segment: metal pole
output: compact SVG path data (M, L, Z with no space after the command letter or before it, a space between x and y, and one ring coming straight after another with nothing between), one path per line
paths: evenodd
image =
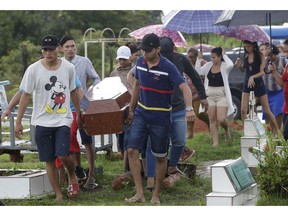
M102 81L105 77L105 43L106 42L102 41Z
M87 43L85 40L84 45L84 50L85 54L84 54L87 59L88 56Z
M249 117L252 121L254 118L254 108L255 102L254 91L251 91L249 97Z

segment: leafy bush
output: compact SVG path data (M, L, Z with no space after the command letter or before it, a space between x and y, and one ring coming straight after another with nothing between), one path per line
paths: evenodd
M288 142L283 139L284 138L278 139L273 138L270 132L267 133L268 138L265 145L264 145L262 150L260 150L260 142L259 144L259 150L252 150L253 155L256 157L259 162L258 166L256 168L257 172L255 177L257 182L259 186L261 196L266 197L264 196L288 197L288 174L287 170L288 164ZM281 149L277 151L276 147Z

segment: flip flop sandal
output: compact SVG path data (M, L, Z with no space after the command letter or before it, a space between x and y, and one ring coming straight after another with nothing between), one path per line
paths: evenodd
M145 202L145 198L144 197L140 198L136 198L132 197L133 198L125 198L124 200L128 203L144 203Z
M146 190L152 193L155 188L153 187L146 187Z
M73 184L69 184L68 188L67 195L69 198L73 198L77 196L79 194L80 190L79 184L77 183Z
M171 172L168 172L168 175L180 174L181 176L185 176L185 172L184 174L182 171L177 168L177 169Z
M94 190L98 188L98 184L96 183L86 183L83 187L84 189L89 190Z

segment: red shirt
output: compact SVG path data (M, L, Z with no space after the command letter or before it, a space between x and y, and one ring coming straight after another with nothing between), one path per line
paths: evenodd
M284 81L283 86L283 90L284 100L284 104L282 112L285 114L288 114L288 63L285 67L282 77L283 83Z

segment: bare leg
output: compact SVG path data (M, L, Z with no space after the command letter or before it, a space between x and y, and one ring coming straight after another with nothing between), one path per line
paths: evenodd
M70 158L72 157L59 157L66 169L68 173L69 179L69 184L78 184L78 179L75 173L75 166L74 161Z
M87 157L89 171L88 176L88 180L87 178L86 184L93 183L95 183L95 176L94 172L95 168L95 162L94 164L95 158L94 146L91 144L85 144L84 143Z
M54 191L56 196L56 200L58 201L62 201L63 199L63 195L61 191L61 187L59 181L58 173L57 169L55 165L55 160L47 162L46 163L46 169L47 175L51 184L52 187Z
M128 156L127 152L125 149L123 158L124 162L123 167L124 165L123 169L124 167L124 172L129 171L130 170Z
M187 120L187 124L186 137L188 139L192 139L194 134L193 135L194 121L188 122Z
M167 158L165 157L156 157L156 182L155 189L152 196L151 203L154 204L160 204L160 194L161 190L167 167Z
M249 102L249 98L250 94L248 93L243 92L242 94L241 105L241 117L243 125L244 125L244 120L247 119L248 107Z
M146 158L142 158L141 161L142 166L144 174L145 177L146 175L146 166L147 168L146 163Z
M225 142L229 141L231 140L231 136L229 127L227 119L227 115L228 107L217 107L217 123L218 121L220 125L225 131Z
M71 152L71 155L70 156L73 160L75 164L75 166L81 166L81 159L80 152Z
M146 187L147 189L152 191L154 189L155 185L155 178L153 177L147 177L147 186Z
M131 172L136 189L136 193L133 197L129 199L125 199L127 202L132 203L141 202L145 202L145 198L144 196L142 183L141 172L141 163L139 159L139 151L140 150L136 149L129 148L127 152L128 152L129 163Z
M280 130L282 129L283 122L283 118L282 114L278 114L280 115L276 116L276 120L279 131Z
M207 110L210 122L210 133L212 140L213 146L218 146L219 144L218 126L217 119L217 110L216 106L210 107L209 105L208 112Z
M259 98L259 99L262 106L264 112L267 116L269 120L269 122L272 128L272 132L274 136L278 137L280 135L276 120L274 116L269 107L267 95L264 95Z
M68 184L67 180L66 171L63 165L58 168L58 172L59 182L61 187L67 187L67 182Z

